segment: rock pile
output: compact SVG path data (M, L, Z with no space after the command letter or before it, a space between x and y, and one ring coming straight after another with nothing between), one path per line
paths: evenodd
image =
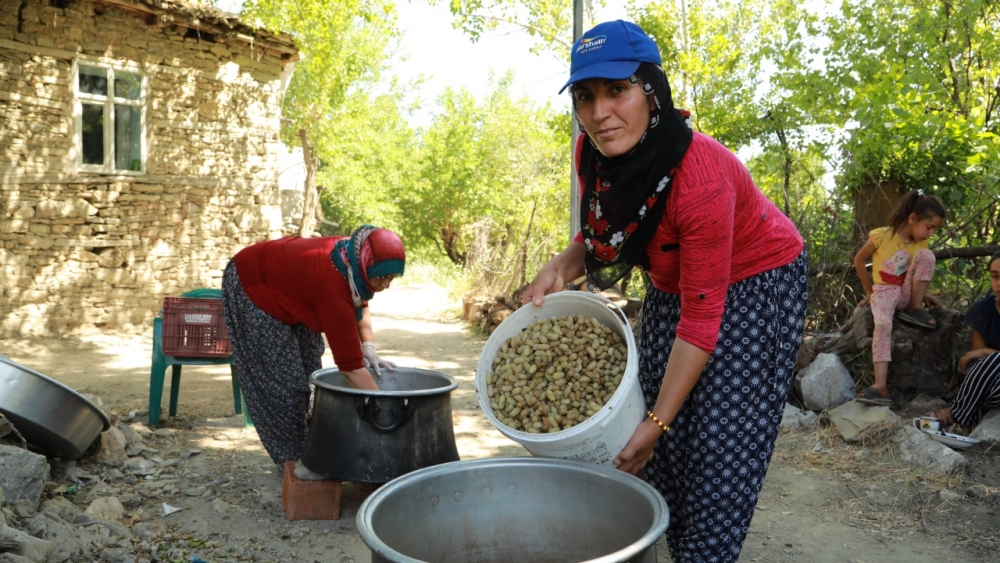
M281 505L273 492L256 490L231 476L243 468L239 463L219 464L217 459L205 460L203 449L184 447L188 437L173 429L153 430L138 422L131 424L120 423L105 431L80 461L52 460L17 446L0 443L0 561L7 563L93 561L124 563L195 560L194 553L205 557L222 543L208 540L214 533L206 514L218 519L247 514ZM234 547L223 552L229 561L248 559L247 550ZM191 511L192 501L197 501L203 510ZM229 437L218 435L219 443Z
M900 459L906 463L931 473L950 473L960 471L967 465L967 459L960 452L930 438L927 434L913 428L909 418L901 418L888 407L863 405L853 400L855 383L839 356L829 353L822 353L823 341L832 342L831 335L806 337L800 350L793 396L805 409L790 404L786 405L781 425L788 430L813 425L817 420L834 426L843 440L848 443L890 439L900 453ZM1000 443L1000 408L986 415L969 437L982 441L977 449ZM947 405L941 400L919 394L904 410L920 415Z

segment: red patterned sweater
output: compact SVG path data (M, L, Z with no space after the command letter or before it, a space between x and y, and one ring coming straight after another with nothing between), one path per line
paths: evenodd
M755 185L745 167L731 151L707 135L695 131L691 144L676 172L664 215L656 233L647 248L651 266L649 273L655 287L666 292L680 295L682 314L676 335L711 354L716 347L728 286L755 275L790 263L802 252L803 240L794 225ZM583 139L582 135L575 155L578 164ZM582 243L582 235L578 234L575 240ZM581 191L585 181L580 177Z
M330 255L334 245L344 237L319 237L303 238L296 236L257 243L240 251L235 257L237 273L245 293L252 302L269 315L288 325L303 323L314 331L325 334L338 369L348 371L363 367L360 337L350 288L345 278L333 265Z

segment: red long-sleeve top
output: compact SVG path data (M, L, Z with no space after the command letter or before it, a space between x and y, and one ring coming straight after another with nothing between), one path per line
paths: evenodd
M681 295L681 317L676 335L709 353L715 349L729 285L792 262L803 250L803 240L794 225L755 185L745 167L731 151L707 135L694 132L691 144L675 173L665 212L656 233L647 247L650 264L649 276L658 290ZM582 136L577 145L577 164L582 146ZM585 178L580 176L581 194ZM582 233L574 239L582 243Z
M312 330L326 335L335 363L340 371L349 371L363 367L360 336L358 330L355 310L348 282L332 263L330 256L334 245L344 237L320 237L304 238L295 236L255 244L240 251L235 258L237 271L245 293L254 304L271 316L289 325L303 323Z

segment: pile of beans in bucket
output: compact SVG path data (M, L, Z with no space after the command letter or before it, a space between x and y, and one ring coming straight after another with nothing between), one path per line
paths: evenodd
M595 414L612 396L621 383L626 368L627 348L616 333L593 318L571 316L538 320L502 345L487 376L489 402L497 419L510 428L531 433L549 433L567 429L579 424Z

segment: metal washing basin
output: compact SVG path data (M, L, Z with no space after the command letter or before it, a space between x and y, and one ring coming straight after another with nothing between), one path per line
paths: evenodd
M111 426L111 421L103 411L80 394L67 386L45 375L21 365L4 356L0 356L0 410L29 443L33 444L44 454L69 460L80 458L97 436Z

